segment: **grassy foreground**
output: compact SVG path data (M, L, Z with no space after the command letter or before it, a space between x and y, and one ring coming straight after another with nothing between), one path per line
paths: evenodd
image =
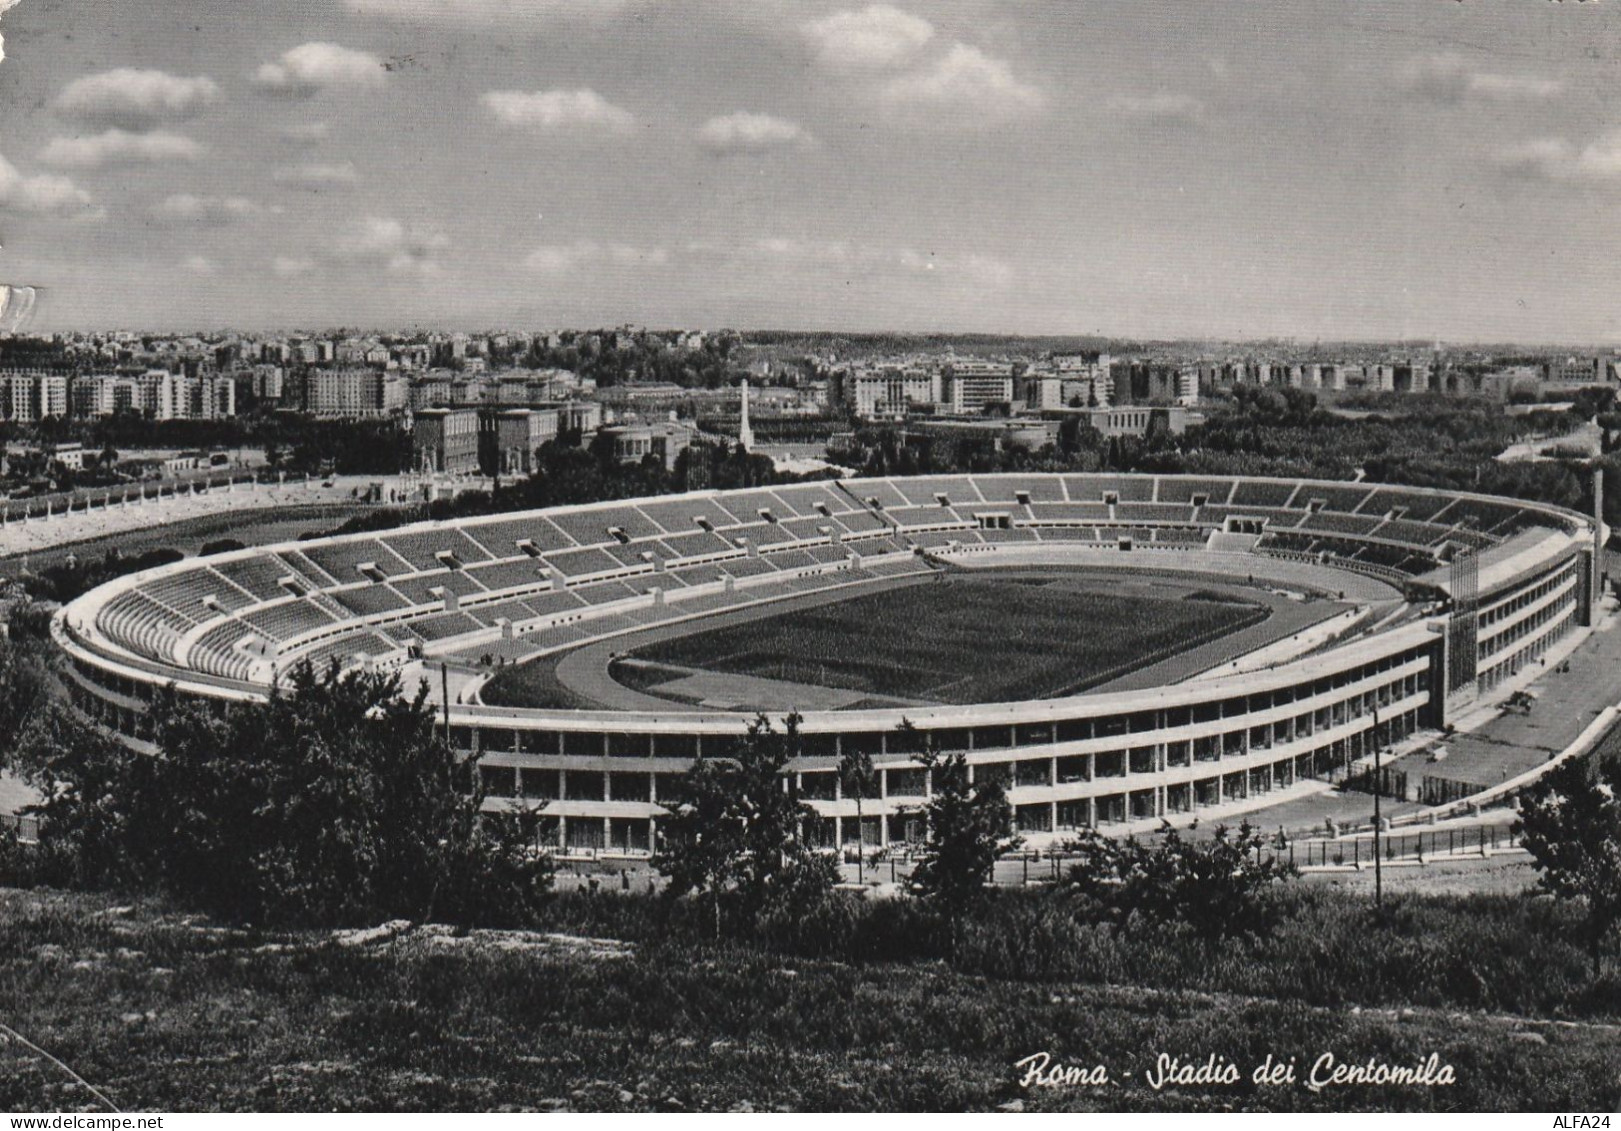
M1546 1002L1541 1019L1455 1005L1443 979L1436 1004L1395 1004L1407 992L1372 977L1352 978L1349 1001L1302 989L1298 974L1277 979L1289 999L1267 995L1265 971L1209 974L1218 986L1236 978L1254 982L1239 993L1198 987L1199 974L1167 975L1159 987L967 974L936 961L856 963L777 956L738 946L700 944L648 929L646 909L616 897L559 899L558 926L612 931L632 941L484 931L459 938L444 927L347 935L228 931L147 905L121 906L108 897L0 890L0 1018L71 1066L126 1110L560 1110L897 1109L1364 1110L1613 1110L1621 1093L1621 1007L1607 993ZM1300 1079L1325 1051L1344 1061L1410 1066L1434 1052L1457 1076L1451 1086L1254 1087L1249 1073L1267 1057L1296 1058ZM0 1110L91 1110L95 1101L57 1069L16 1044L0 1043ZM1238 1085L1149 1087L1146 1080L1161 1053L1201 1065L1213 1054L1242 1067ZM1062 1065L1106 1066L1107 1086L1021 1088L1014 1062L1044 1050ZM1417 964L1442 962L1442 940L1409 956ZM1017 957L981 956L979 969L999 962L1017 976ZM1009 951L1042 949L1035 936L1008 940ZM1324 986L1342 964L1325 952ZM1486 973L1527 970L1517 959Z

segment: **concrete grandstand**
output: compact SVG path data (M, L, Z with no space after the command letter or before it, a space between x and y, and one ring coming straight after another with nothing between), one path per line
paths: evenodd
M263 547L178 563L113 581L64 608L54 623L78 708L140 749L150 749L150 704L161 687L220 701L261 699L283 672L304 660L401 672L407 688L447 686L450 738L480 765L489 806L542 805L556 846L577 850L645 854L656 842L660 802L696 755L723 752L743 731L742 709L594 694L589 684L561 685L568 706L491 706L479 700L490 659L514 664L577 656L652 632L679 634L748 612L883 591L950 571L1100 568L1152 579L1203 579L1329 602L1316 614L1188 647L1081 693L1015 701L870 707L859 697L802 711L803 752L791 768L791 785L820 817L809 834L824 845L915 840L929 784L901 722L1006 783L1020 832L1038 843L1087 827L1125 830L1285 801L1383 746L1434 734L1486 694L1593 626L1601 587L1598 523L1572 511L1512 500L1382 485L1246 478L1066 474L847 479L596 504ZM834 767L845 749L871 752L882 783L857 822L855 800L842 797Z

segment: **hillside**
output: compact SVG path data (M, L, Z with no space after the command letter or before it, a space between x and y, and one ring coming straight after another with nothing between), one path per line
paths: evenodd
M1445 1008L1358 1008L1206 992L993 980L952 972L939 963L853 965L678 943L638 945L560 935L478 932L458 938L449 928L297 935L225 930L148 906L121 906L105 898L0 889L0 1019L72 1067L126 1110L609 1110L1115 1108L1150 1110L1316 1109L1613 1110L1621 1043L1614 1007L1597 1010L1605 1022L1539 1020ZM1456 1073L1451 1086L1254 1087L1248 1076L1268 1056L1297 1058L1300 1078L1323 1051L1349 1061L1411 1066L1433 1052ZM0 1107L15 1111L94 1110L96 1101L58 1069L15 1042L0 1044ZM1161 1053L1201 1064L1212 1054L1244 1067L1239 1085L1153 1089L1145 1081ZM1105 1065L1114 1082L1106 1086L1021 1089L1014 1063L1044 1050L1066 1065Z

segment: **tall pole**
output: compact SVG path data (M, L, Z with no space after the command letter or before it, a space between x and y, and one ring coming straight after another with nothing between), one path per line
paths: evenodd
M1382 862L1381 839L1381 801L1380 756L1382 749L1379 714L1376 706L1374 710L1374 725L1373 730L1375 743L1373 776L1374 808L1374 826L1373 837L1376 909L1382 911Z
M452 751L448 687L448 661L442 661L441 665L444 736L447 751Z

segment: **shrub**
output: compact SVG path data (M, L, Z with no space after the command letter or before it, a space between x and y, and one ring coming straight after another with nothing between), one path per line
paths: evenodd
M1540 887L1558 898L1579 903L1586 909L1580 936L1592 962L1594 979L1599 978L1603 952L1609 937L1621 922L1621 758L1574 758L1537 780L1521 800L1520 815L1513 826L1541 874Z
M1080 914L1113 923L1117 930L1125 930L1135 918L1157 925L1180 924L1208 942L1239 937L1254 938L1276 923L1276 906L1265 897L1275 884L1296 874L1293 865L1263 853L1263 837L1245 822L1234 837L1223 825L1206 841L1184 841L1175 829L1167 830L1159 846L1151 846L1135 839L1109 840L1090 830L1077 843L1081 859L1068 873L1068 889L1080 898Z

